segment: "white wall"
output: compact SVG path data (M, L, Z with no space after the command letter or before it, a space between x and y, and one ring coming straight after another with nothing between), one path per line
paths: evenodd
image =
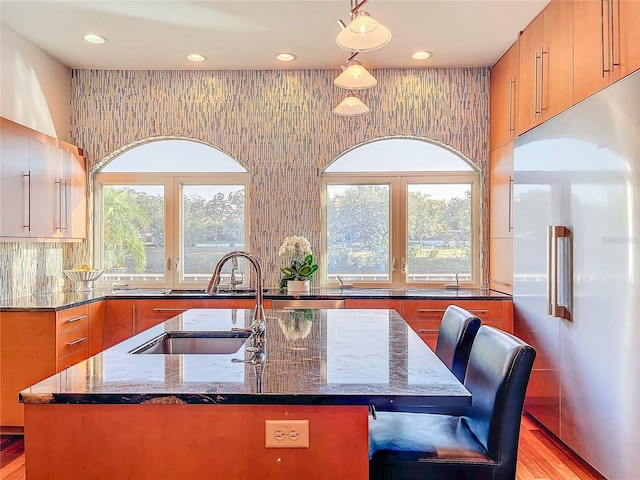
M65 141L69 141L69 109L70 87L70 69L49 55L4 24L0 24L1 66L0 116L38 131Z

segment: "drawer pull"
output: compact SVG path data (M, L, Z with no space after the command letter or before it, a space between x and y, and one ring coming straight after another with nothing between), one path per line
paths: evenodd
M72 346L80 343L88 339L86 338L88 337L82 337L78 339L67 343L67 346Z
M153 308L153 311L156 312L184 312L188 310L187 308Z
M418 333L421 334L433 333L437 333L437 330L419 329L418 328Z
M86 316L88 315L83 315L75 317L74 317L67 320L66 321L65 323L72 323L81 320L88 317Z

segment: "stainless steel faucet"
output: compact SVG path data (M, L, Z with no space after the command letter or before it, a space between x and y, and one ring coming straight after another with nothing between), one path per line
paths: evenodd
M236 290L236 286L241 285L244 280L244 274L238 271L239 269L237 257L232 257L232 267L230 277L229 285L229 289L233 291Z
M216 265L212 276L206 291L207 293L212 294L218 293L219 283L220 285L222 267L228 260L233 259L237 262L238 257L246 258L254 268L256 277L255 282L256 296L256 305L254 311L253 320L250 329L252 333L262 333L265 329L265 316L263 306L263 285L262 270L260 262L254 255L241 251L233 251L226 254L220 259Z

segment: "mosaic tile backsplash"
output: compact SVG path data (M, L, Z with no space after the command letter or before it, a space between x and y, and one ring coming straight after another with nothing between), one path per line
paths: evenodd
M375 69L371 71L378 80L378 86L359 95L372 110L367 116L347 118L334 115L331 110L343 99L346 92L332 85L338 70L228 71L143 71L73 70L71 80L70 141L84 149L91 169L114 151L151 137L178 136L196 139L212 144L233 157L251 173L249 250L262 260L267 285L276 285L280 264L276 251L286 235L306 235L318 252L321 243L320 202L320 172L345 150L372 139L406 135L431 139L447 144L470 158L482 169L484 184L488 173L489 145L489 68L455 68L448 69ZM0 272L1 295L52 288L58 281L35 278L57 262L71 265L87 256L87 245L25 244L0 244L0 265L15 264L13 273ZM483 187L482 209L486 212L486 191ZM483 228L483 239L488 245L488 229ZM56 268L56 276L63 277L62 268ZM486 268L485 253L482 262Z

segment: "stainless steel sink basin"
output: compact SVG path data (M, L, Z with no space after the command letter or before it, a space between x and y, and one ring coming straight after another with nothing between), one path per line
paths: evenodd
M129 352L132 354L231 354L237 352L247 340L249 333L243 332L166 332Z

